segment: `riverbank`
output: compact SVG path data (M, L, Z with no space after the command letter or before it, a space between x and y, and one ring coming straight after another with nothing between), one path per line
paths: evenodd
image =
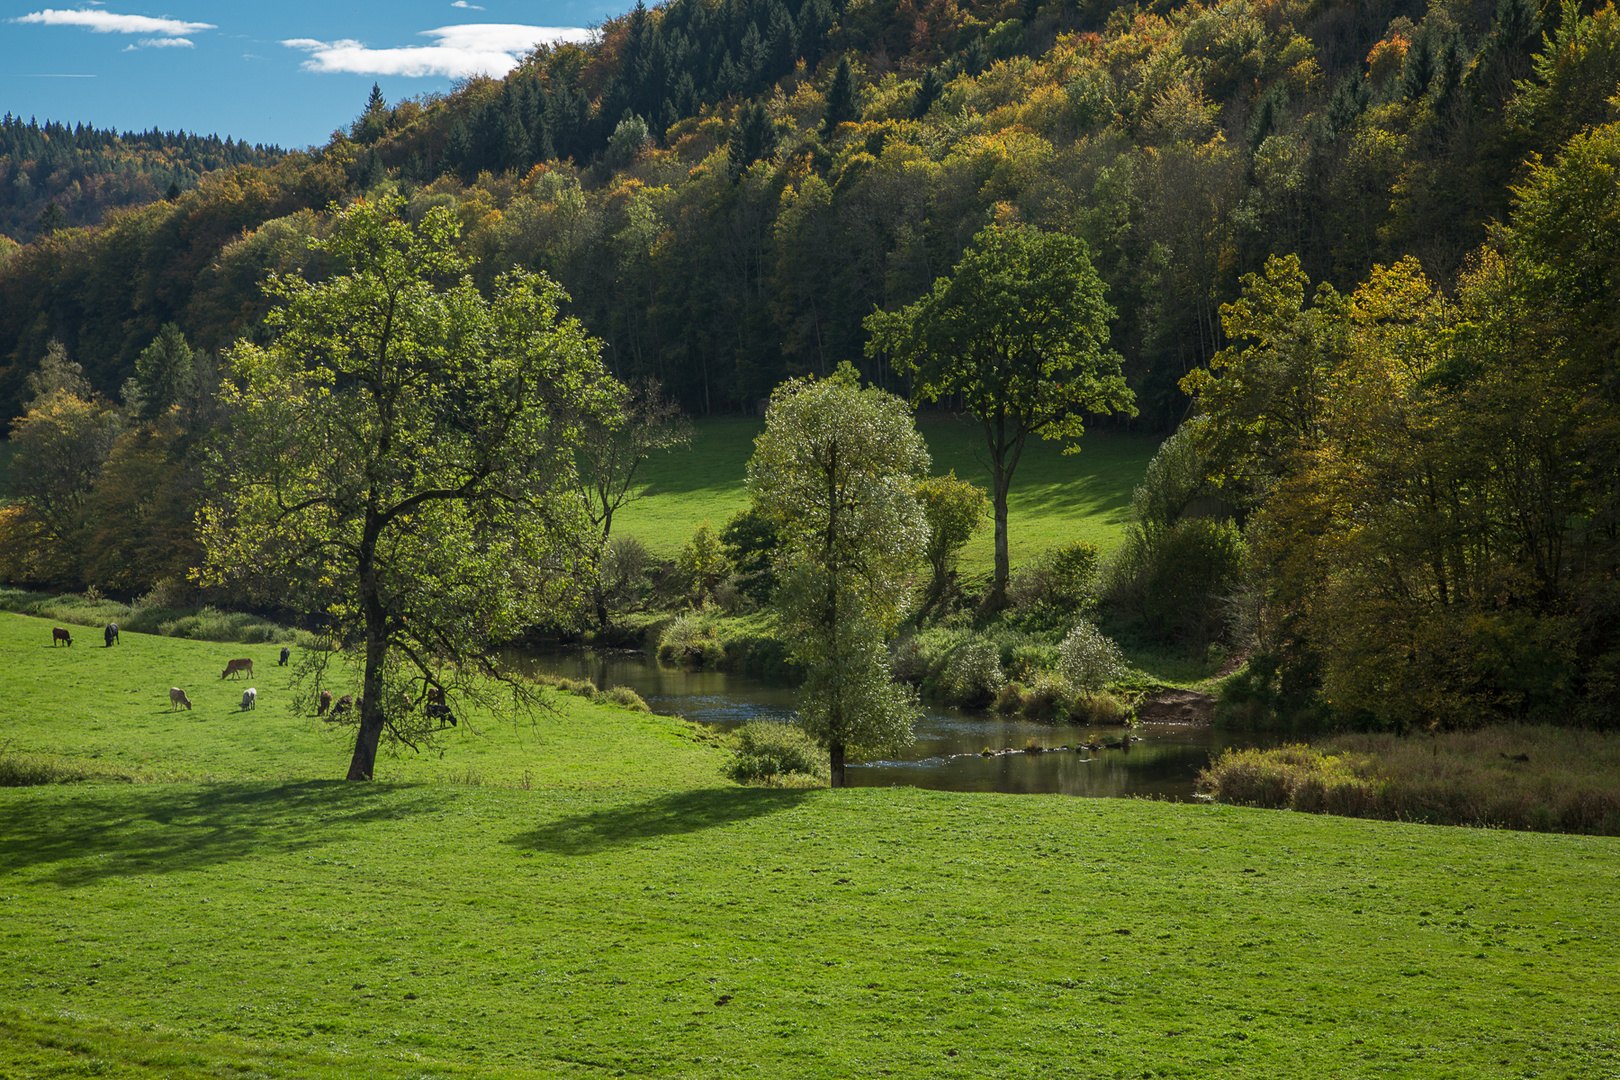
M1421 735L1346 734L1308 746L1226 751L1201 775L1199 789L1223 803L1395 821L1620 836L1620 738L1613 734L1543 726L1495 727L1478 730Z

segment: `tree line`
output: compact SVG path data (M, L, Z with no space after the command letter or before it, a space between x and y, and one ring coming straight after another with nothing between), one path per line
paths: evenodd
M1504 0L1495 9L1187 4L1157 14L1028 4L1012 18L970 5L923 18L912 3L838 11L823 34L821 6L681 1L612 20L594 45L542 48L504 80L473 79L451 94L387 104L375 93L353 126L316 152L213 174L175 201L118 213L94 231L61 230L0 265L0 413L15 417L23 380L56 337L102 393L113 395L163 323L173 321L198 345L216 351L259 324L270 304L262 284L270 268L287 269L291 237L319 236L330 200L371 191L454 208L483 287L510 264L552 273L620 376L657 378L692 413L756 409L782 379L851 363L879 385L903 389L906 376L866 350L865 315L915 302L986 223L1015 221L1085 240L1117 311L1109 331L1146 425L1168 431L1188 413L1180 380L1226 344L1219 310L1272 252L1295 252L1312 278L1350 289L1376 264L1411 254L1447 289L1507 205L1530 160L1605 118L1615 78L1615 11ZM790 68L778 55L745 84L714 80L756 38L770 58L771 24L797 50Z
M176 197L208 173L239 166L271 164L283 155L279 147L242 143L230 137L158 130L121 132L84 125L23 119L8 112L0 121L0 235L22 244L65 227L97 225L114 208L144 205L158 199Z

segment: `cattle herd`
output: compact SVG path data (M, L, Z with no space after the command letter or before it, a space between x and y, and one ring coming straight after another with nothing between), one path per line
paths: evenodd
M323 690L319 694L317 715L335 720L347 716L357 716L364 706L364 698L346 694L334 701L331 692ZM423 709L428 717L453 726L457 726L457 719L447 705L444 690L436 686L427 688ZM219 678L239 676L244 673L251 679L253 672L253 659L244 657L228 660ZM169 691L170 712L184 706L189 711L194 705L183 688L171 687ZM250 687L241 692L240 711L256 710L257 688ZM61 627L52 627L52 647L62 644L71 647L74 642L69 631ZM110 622L104 629L105 646L109 648L119 642L119 626ZM290 647L283 646L280 651L278 666L287 666L290 658ZM407 696L403 703L408 710L413 703Z

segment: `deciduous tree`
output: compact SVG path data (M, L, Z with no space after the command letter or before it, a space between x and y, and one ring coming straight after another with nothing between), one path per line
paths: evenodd
M1134 398L1120 373L1120 357L1106 347L1111 309L1104 299L1104 287L1079 239L1020 226L988 228L979 233L950 276L936 280L931 293L897 312L876 312L864 321L872 336L867 352L875 357L886 353L915 372L917 394L934 401L960 394L969 411L981 422L988 449L995 523L995 577L988 607L1003 606L1009 574L1007 500L1012 478L1029 437L1076 439L1084 433L1084 413L1135 412Z
M748 486L755 504L777 527L781 541L776 605L793 655L807 672L799 700L800 723L830 752L832 787L844 786L846 753L852 748L887 751L909 743L916 708L909 691L889 680L886 645L908 605L927 534L927 523L913 492L930 459L904 402L875 388L861 389L853 367L845 363L827 380L785 382L772 396L766 423L748 467Z
M597 347L573 321L559 318L560 289L541 275L518 271L499 276L488 299L476 289L454 247L456 219L434 208L415 227L397 219L397 204L360 201L336 214L331 239L318 242L342 270L319 285L294 277L272 283L283 305L269 318L274 337L268 345L240 342L228 355L232 376L221 396L235 412L230 446L217 463L217 493L199 513L206 583L264 590L325 615L334 642L358 645L363 697L349 779L371 779L383 731L409 742L428 736L435 718L409 708L405 694L414 681L417 701L432 687L473 695L504 684L519 698L528 692L506 676L495 648L579 595L569 584L587 524L576 489L573 448L583 418L605 405Z

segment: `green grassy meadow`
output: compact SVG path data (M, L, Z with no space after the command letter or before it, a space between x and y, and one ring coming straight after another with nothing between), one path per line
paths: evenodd
M1009 553L1014 566L1057 543L1085 539L1108 551L1118 541L1129 518L1129 501L1160 441L1156 436L1091 431L1080 442L1081 452L1065 456L1059 443L1031 440L1016 471L1009 499ZM615 534L636 537L659 555L674 556L689 539L695 527L706 518L716 530L748 503L744 478L754 439L763 428L763 418L719 417L696 421L691 448L653 455L643 467L646 497L630 504L615 519ZM954 470L958 477L990 489L981 429L974 422L936 413L921 413L917 425L928 443L936 475ZM967 573L991 570L994 557L993 531L988 523L963 551L962 568Z
M796 791L737 788L719 779L724 752L675 721L564 698L561 712L518 723L479 717L433 758L382 761L376 784L344 784L347 740L285 708L283 675L258 673L259 710L232 713L239 686L217 682L226 654L260 656L256 648L127 635L122 646L50 650L48 621L0 615L5 752L56 755L191 780L0 788L0 1077L1175 1077L1620 1077L1620 944L1612 914L1620 873L1620 843L1612 839L1430 827L1204 805L876 789ZM197 710L167 715L167 686L188 685Z

